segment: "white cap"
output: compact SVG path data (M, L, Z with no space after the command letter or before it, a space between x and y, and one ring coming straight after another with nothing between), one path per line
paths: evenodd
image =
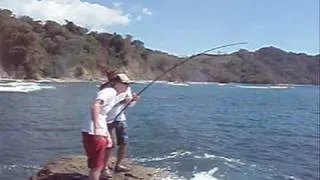
M124 83L128 83L129 84L133 83L133 81L131 81L127 75L122 73L119 74L118 75L117 73L116 78L119 78L120 82Z

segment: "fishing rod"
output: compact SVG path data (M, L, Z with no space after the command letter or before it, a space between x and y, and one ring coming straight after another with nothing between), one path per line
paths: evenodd
M233 46L239 45L248 44L247 42L238 42L234 43L218 46L204 51L197 54L193 55L178 63L173 66L162 73L149 83L142 89L137 93L138 97L140 95L148 88L162 77L169 72L173 70L179 66L182 65L188 61L194 58L209 52L223 48ZM116 115L114 119L116 120L121 113L128 107L130 103L127 103L123 109Z

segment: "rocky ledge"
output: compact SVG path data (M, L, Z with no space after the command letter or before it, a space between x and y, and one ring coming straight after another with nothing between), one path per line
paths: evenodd
M88 170L85 156L66 156L62 157L59 157L49 161L35 176L30 177L30 180L84 180L88 179ZM108 179L117 180L134 180L138 179L149 180L154 180L163 179L168 176L168 173L160 169L150 168L144 167L136 164L125 159L124 165L130 168L130 172L123 173L123 172L118 173L114 173L112 178ZM116 158L111 158L112 164L109 168L113 168L114 163Z

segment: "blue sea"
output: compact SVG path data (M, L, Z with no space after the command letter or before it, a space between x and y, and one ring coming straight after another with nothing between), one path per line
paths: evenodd
M320 179L320 170L319 159L320 153L319 86L291 86L287 88L280 88L268 86L229 84L191 84L187 86L179 86L161 83L153 85L143 93L139 102L133 107L129 108L126 112L129 128L129 151L128 158L145 166L165 169L171 173L171 179L210 180L315 180ZM80 132L83 119L88 115L90 106L96 96L97 88L97 83L50 83L42 85L31 85L37 87L24 91L7 88L0 92L0 180L16 180L27 179L49 160L57 156L73 154L84 154L81 142ZM133 91L138 91L147 84L133 84Z

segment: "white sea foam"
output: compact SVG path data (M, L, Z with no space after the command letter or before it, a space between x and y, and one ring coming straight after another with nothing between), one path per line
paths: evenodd
M170 155L179 156L191 155L192 153L189 151L174 151L176 152L171 152Z
M239 159L235 159L221 156L218 156L210 154L205 153L203 156L199 156L199 155L194 156L194 158L199 159L218 159L223 160L227 162L234 163L241 165L245 165L246 164Z
M178 82L169 82L166 84L176 86L189 86L189 84L188 83Z
M218 167L214 167L214 168L208 171L194 172L192 176L192 178L188 179L182 176L180 176L180 177L172 173L168 176L164 178L161 179L164 180L219 180L218 178L213 175L218 171ZM220 175L220 177L222 177L225 175Z
M192 152L188 151L177 151L169 153L169 154L162 157L150 157L144 158L132 159L133 161L140 162L151 162L162 161L170 159L179 158L187 156L192 155ZM216 159L225 161L230 163L234 163L240 165L244 165L246 164L239 159L236 159L222 156L218 156L211 154L204 153L204 155L195 155L194 158L199 159Z
M260 86L252 85L237 85L234 87L249 89L284 89L293 88L292 86L288 86L276 85L272 85L262 86L258 85Z
M158 157L150 158L146 158L132 159L134 161L142 163L143 162L150 162L161 161L174 158L175 157L166 156L164 157Z
M193 153L189 151L174 151L162 157L155 157L145 158L133 159L134 161L142 163L147 162L151 162L164 161L170 159L176 159L190 156L191 157L198 159L202 159L221 160L227 166L236 169L240 168L237 166L247 165L239 159L221 156L217 156L213 154L204 153L203 155L197 155L191 156ZM216 172L218 171L218 167L216 167L208 171L198 171L197 167L194 168L193 176L190 180L218 180L218 179L223 177L225 175L217 175ZM175 176L176 175L172 174L171 175L163 179L164 180L184 180L187 178ZM171 170L169 166L166 170Z
M0 86L12 87L15 86L33 86L38 85L38 83L32 82L28 82L14 81L16 82L1 83L0 82Z
M7 171L11 171L15 169L28 169L39 170L42 168L38 166L28 165L23 165L13 164L9 164L11 165L6 165L0 166L0 175L3 172Z
M146 84L152 82L149 80L135 80L134 83L141 84Z
M301 179L291 175L285 175L285 179L288 180L301 180Z
M161 179L162 180L185 180L187 179L183 177L179 177L174 175L170 175Z
M188 151L175 151L177 152L172 152L168 154L170 155L166 155L162 157L154 157L146 158L132 159L133 161L140 162L152 162L161 161L165 160L172 159L179 157L188 156L186 155L191 155L192 153Z
M189 81L186 83L191 84L199 85L203 85L216 84L213 82L193 82Z
M26 93L34 91L38 91L44 89L55 89L55 87L53 86L48 85L44 85L37 83L32 82L28 82L14 81L16 82L12 82L0 83L0 92L19 92Z
M192 180L218 180L218 178L214 177L214 175L218 170L218 168L216 167L206 172L205 171L201 172L198 172L193 174L193 178L190 179Z

